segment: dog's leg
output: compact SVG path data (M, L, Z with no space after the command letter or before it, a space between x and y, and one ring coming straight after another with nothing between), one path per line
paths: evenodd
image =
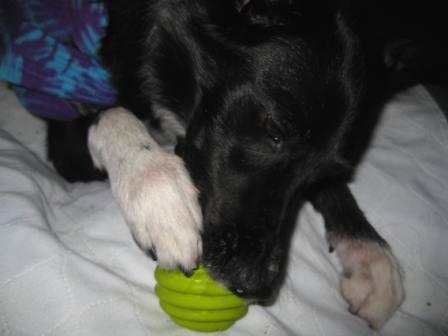
M202 222L201 213L197 198L197 191L191 181L182 159L162 149L150 135L144 125L131 113L123 108L113 108L102 113L97 123L91 126L88 135L88 144L95 166L107 171L111 185L112 193L121 207L137 244L150 255L156 256L160 265L165 268L179 268L188 273L196 267L201 253L201 245L200 234Z
M47 121L47 154L48 158L53 164L58 173L70 182L82 181L85 182L96 180L103 180L107 177L105 173L95 168L87 146L87 133L90 126L97 116L93 115L84 116L72 121Z
M369 223L360 209L350 191L346 185L340 185L320 191L314 195L311 201L315 207L324 217L330 251L335 250L343 268L340 286L342 295L349 304L350 312L357 315L367 321L373 329L379 329L392 315L398 309L404 298L404 293L402 285L402 277L399 264L388 245Z

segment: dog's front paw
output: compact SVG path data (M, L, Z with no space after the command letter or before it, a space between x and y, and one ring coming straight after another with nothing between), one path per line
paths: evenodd
M198 201L198 193L191 180L182 160L178 157L159 149L144 150L131 162L126 163L129 168L122 171L122 175L112 186L113 193L118 198L132 232L133 236L140 248L158 260L160 266L167 269L179 268L188 274L196 267L201 255L202 247L200 234L202 227L202 216Z
M380 329L383 325L393 314L398 309L404 298L404 291L402 285L402 278L398 262L395 257L387 246L382 246L378 243L358 240L341 239L330 243L334 248L341 262L343 269L342 278L340 283L342 296L350 304L349 308L350 312L357 315L368 322L373 329Z

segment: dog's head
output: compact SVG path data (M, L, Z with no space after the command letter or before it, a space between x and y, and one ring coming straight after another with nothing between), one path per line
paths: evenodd
M233 34L231 46L222 41L226 48L213 59L219 68L210 85L203 90L202 103L190 123L183 149L184 160L199 190L204 217L203 248L204 264L213 276L239 295L257 299L268 299L277 288L286 263L288 246L297 209L307 192L319 185L346 175L348 169L342 155L344 140L357 107L360 91L361 62L357 53L356 41L338 11L315 20L303 17L302 12L284 11L284 7L266 9L250 6L261 1L245 2L241 14L248 24L239 36Z

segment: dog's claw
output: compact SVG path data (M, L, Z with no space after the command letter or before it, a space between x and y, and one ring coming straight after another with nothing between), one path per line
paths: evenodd
M189 278L190 277L193 275L194 271L194 269L186 269L179 265L178 268L185 276Z
M147 254L153 261L157 261L157 255L156 251L154 247L147 249Z

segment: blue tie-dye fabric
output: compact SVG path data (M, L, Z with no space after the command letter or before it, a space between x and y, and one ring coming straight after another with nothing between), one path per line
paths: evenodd
M79 114L72 102L109 105L114 103L116 96L107 71L98 60L97 53L107 20L106 11L102 3L91 0L0 0L0 79L10 82L22 104L35 114L42 117L63 120L76 118Z

